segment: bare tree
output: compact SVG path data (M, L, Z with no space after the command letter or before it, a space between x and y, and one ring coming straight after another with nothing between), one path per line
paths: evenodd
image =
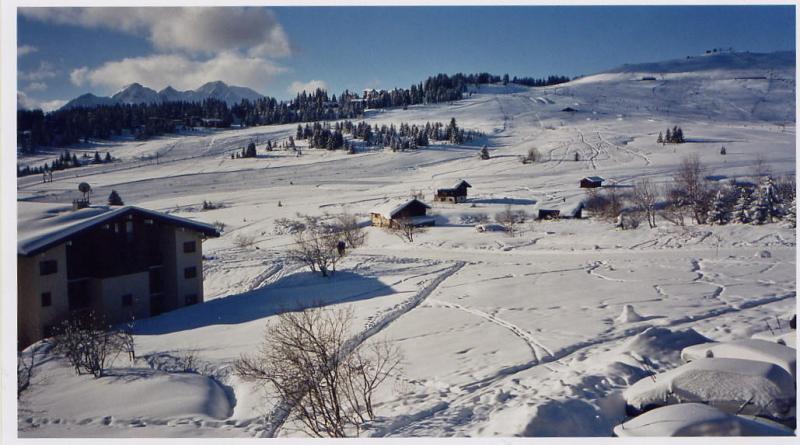
M399 237L409 242L413 242L416 235L426 232L426 228L418 225L408 218L395 219L390 227L391 232Z
M350 337L354 318L352 308L325 308L317 307L280 314L267 326L259 352L254 355L242 355L234 364L235 373L246 380L266 384L268 392L288 407L290 416L301 425L306 433L315 437L335 437L358 436L363 430L366 422L375 418L373 396L375 392L399 367L402 355L397 347L385 341L359 346Z
M33 370L37 364L36 359L37 349L35 346L26 351L17 351L17 384L18 388L17 397L19 398L25 390L27 390L30 386L33 375Z
M344 212L335 216L337 230L340 232L342 238L350 248L357 248L363 246L366 240L366 233L359 224L357 218L347 212Z
M333 231L328 227L318 223L313 225L309 226L295 234L294 243L294 247L290 248L287 253L289 257L305 264L314 272L319 271L323 277L327 277L329 270L335 271L335 267L339 260L345 256L347 252L339 249L341 239L339 234Z
M635 206L646 218L650 228L656 228L656 205L658 197L657 189L654 183L649 179L645 178L637 182L634 186L632 198Z
M685 195L682 191L675 188L673 184L665 184L662 190L666 202L659 215L664 219L678 226L685 226L685 220L688 215L689 211L686 203L686 199Z
M536 147L531 147L525 156L520 158L523 164L534 163L539 161L541 157L540 153Z
M502 226L506 233L513 237L515 232L516 226L525 222L527 215L522 211L513 211L510 205L495 215L495 221Z
M764 155L759 152L753 162L751 169L751 174L756 181L761 181L761 179L768 176L772 176L772 171L768 164L766 159Z
M686 203L691 207L694 220L699 224L704 224L710 204L711 196L702 175L704 168L696 154L682 159L680 166L674 177L676 187L685 197Z
M110 330L102 318L97 317L93 312L89 312L84 318L71 318L63 322L59 332L55 339L56 351L63 353L78 374L85 372L90 373L96 378L104 376L106 369L111 366L118 355L125 350L122 332Z

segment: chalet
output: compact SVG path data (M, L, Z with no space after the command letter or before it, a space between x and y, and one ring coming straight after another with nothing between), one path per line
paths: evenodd
M140 319L178 308L203 302L202 241L207 237L216 237L220 235L214 226L133 206L114 207L96 206L75 210L65 205L19 202L17 265L18 345L23 347L52 334L61 321L71 317L79 317L92 311L106 323L115 324L135 318Z
M467 188L471 188L470 184L463 180L461 180L453 188L440 188L436 190L434 197L434 201L461 203L465 202L467 197Z
M389 202L371 211L372 226L381 227L397 227L400 223L418 226L431 226L435 225L435 220L432 216L427 216L427 210L432 207L417 199L413 198L408 200L393 202Z
M604 178L597 176L593 176L589 177L584 177L580 182L580 188L595 188L602 187L602 183L604 180Z
M584 206L583 202L564 202L553 205L540 205L537 209L536 215L538 220L571 219L581 219Z

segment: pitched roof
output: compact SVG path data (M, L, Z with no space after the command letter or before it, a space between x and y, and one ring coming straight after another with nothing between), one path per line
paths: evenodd
M440 183L436 185L438 185L437 190L455 190L462 186L462 184L466 187L471 188L472 186L466 181L462 179L461 179L456 182L454 186L450 187L446 187L447 183ZM448 183L451 184L453 183Z
M415 198L403 200L392 200L385 203L374 208L371 213L380 215L387 219L392 219L395 215L415 201L430 209L431 207L427 204Z
M582 178L593 182L600 182L605 181L605 179L601 177L597 176L592 176L588 177L586 177Z
M212 225L143 208L132 206L125 206L113 209L106 206L95 206L83 209L72 211L70 206L20 202L18 206L19 213L18 222L18 255L29 256L39 253L63 242L69 238L90 230L115 218L131 214L138 214L150 217L155 220L190 229L212 237L220 236L219 231Z

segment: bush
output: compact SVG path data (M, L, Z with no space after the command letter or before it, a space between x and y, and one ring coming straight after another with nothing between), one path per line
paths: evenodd
M239 234L234 238L234 246L241 248L247 248L253 246L255 243L255 236L251 235Z
M95 316L94 312L89 312L85 318L71 318L63 322L55 339L56 350L64 355L73 367L77 374L90 373L96 378L102 377L106 369L110 367L119 354L126 351L124 333L118 331L102 329L107 327L103 320Z

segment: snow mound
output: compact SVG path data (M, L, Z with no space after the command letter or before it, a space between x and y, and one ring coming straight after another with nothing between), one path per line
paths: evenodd
M730 342L700 344L685 348L680 355L685 362L706 358L737 358L771 363L779 366L791 374L796 380L796 350L776 342L754 339L747 339Z
M632 304L626 304L623 308L621 314L617 317L617 321L621 323L625 323L638 322L646 319L636 312Z
M680 359L680 351L689 346L712 341L692 329L673 331L667 328L651 327L627 341L618 352L634 357L637 362L646 361L656 366L661 363L668 364L677 363ZM640 362L635 364L640 367Z
M665 437L688 436L792 436L794 432L785 426L763 419L732 415L711 406L697 403L688 403L662 407L648 412L615 427L613 431L616 436L621 437L654 436Z
M702 358L658 375L654 379L644 378L624 391L623 396L627 403L626 411L633 415L662 406L690 402L706 403L727 412L765 416L774 419L791 419L795 398L795 383L791 375L781 367L770 363L749 360L722 358Z
M797 349L797 336L796 331L792 330L787 332L775 333L769 331L761 332L752 335L753 340L754 339L762 340L779 344L795 349Z
M223 388L213 378L193 373L168 373L146 369L130 368L132 369L114 369L113 373L97 380L87 375L79 376L65 374L59 375L60 385L55 389L30 395L36 399L36 406L46 407L49 414L54 417L77 418L97 418L111 416L124 419L139 418L156 418L160 419L181 417L202 416L217 419L224 419L232 414L232 406Z

